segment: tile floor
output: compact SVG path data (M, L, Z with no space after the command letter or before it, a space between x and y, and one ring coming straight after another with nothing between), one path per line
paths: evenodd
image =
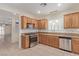
M31 48L26 49L22 49L18 48L18 44L13 44L10 43L6 44L0 45L0 56L77 56L79 55L67 52L54 48L50 47L45 45L39 44Z

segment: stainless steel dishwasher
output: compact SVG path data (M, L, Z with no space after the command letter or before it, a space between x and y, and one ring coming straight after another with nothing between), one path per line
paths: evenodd
M72 50L71 47L71 37L64 37L60 36L59 39L59 48L64 50L71 51Z

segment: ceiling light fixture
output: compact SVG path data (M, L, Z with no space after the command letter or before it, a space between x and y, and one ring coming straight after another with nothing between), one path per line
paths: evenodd
M58 7L62 6L61 5L61 3L58 3Z
M40 6L45 7L47 4L48 3L41 3Z

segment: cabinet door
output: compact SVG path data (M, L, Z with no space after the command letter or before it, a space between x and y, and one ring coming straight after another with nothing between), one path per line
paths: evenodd
M35 23L35 28L38 29L38 24L36 19L34 23Z
M71 28L72 22L72 14L68 14L70 15L65 15L64 18L64 28Z
M45 25L44 26L46 30L48 27L48 20L45 20Z
M27 28L27 21L28 21L26 16L21 16L21 28L23 29Z
M59 48L59 41L58 37L54 36L50 36L50 46L54 47Z
M44 29L48 28L48 21L46 20L38 20L37 25L38 23L38 29Z
M27 34L26 36L22 36L21 39L21 47L25 49L25 48L29 48L29 36Z
M53 42L54 46L54 47L59 48L59 38L58 37L54 37L53 41L54 39L54 44Z
M72 17L72 28L79 28L79 13L74 13Z
M39 42L46 45L49 45L49 40L47 36L48 35L41 34L39 38Z
M48 27L48 23L47 20L41 20L41 29L46 29Z
M44 37L40 32L39 37L39 43L44 43Z
M49 45L53 47L54 45L54 41L51 35L48 35L47 37L49 40Z
M42 21L44 20L38 20L38 29L43 29L44 22Z
M41 29L42 23L41 25L41 20L37 20L37 25L38 29Z
M32 19L30 18L28 18L28 23L32 23Z
M79 38L73 38L72 41L72 51L76 53L79 53Z
M42 42L40 43L45 44L46 44L46 36L45 35L41 35L41 38Z
M32 23L34 26L33 27L37 29L38 27L37 22L38 21L34 19L33 18Z

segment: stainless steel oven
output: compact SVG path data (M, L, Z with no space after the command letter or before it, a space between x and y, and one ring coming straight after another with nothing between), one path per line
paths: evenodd
M29 34L29 37L30 47L36 46L37 44L37 34L33 33Z

